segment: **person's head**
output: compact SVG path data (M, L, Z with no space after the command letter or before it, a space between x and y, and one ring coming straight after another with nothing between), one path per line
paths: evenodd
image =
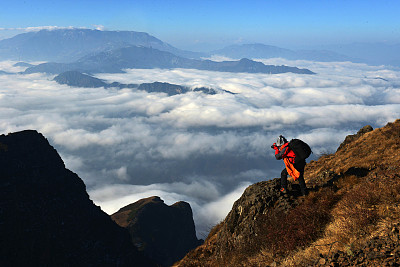
M286 142L287 144L287 140L284 136L280 135L277 140L276 145L277 146L281 146L285 144Z

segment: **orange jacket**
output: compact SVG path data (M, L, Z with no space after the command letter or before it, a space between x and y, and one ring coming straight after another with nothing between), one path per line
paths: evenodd
M280 147L274 146L276 159L283 159L288 173L295 180L297 180L300 176L300 172L296 170L296 169L293 164L294 164L294 160L296 156L295 154L288 146L289 143L286 143Z
M293 165L295 161L294 160L296 156L294 152L289 148L289 144L288 142L286 143L280 147L274 146L275 151L275 155L276 159L283 159L287 158Z

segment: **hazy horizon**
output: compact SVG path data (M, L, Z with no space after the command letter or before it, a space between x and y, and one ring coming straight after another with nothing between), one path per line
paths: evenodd
M86 0L79 2L79 6L69 1L53 1L43 0L37 1L5 0L0 15L0 39L8 38L19 33L45 28L69 27L105 30L121 30L146 32L178 48L196 51L208 51L234 44L262 43L292 49L296 49L319 46L358 43L377 43L400 44L400 34L398 13L400 2L371 0L365 1L314 1L301 2L292 0L286 1L216 1L163 1L159 0L131 2L127 0L110 2L103 0L94 2Z

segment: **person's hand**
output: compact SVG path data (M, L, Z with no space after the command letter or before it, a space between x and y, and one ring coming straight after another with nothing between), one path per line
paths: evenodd
M275 142L271 147L272 149L276 149L277 147Z

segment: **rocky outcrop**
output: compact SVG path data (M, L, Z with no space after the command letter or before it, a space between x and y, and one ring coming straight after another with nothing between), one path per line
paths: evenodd
M121 209L112 215L112 219L130 232L133 242L137 248L150 258L156 261L163 266L169 266L176 261L181 259L189 250L193 249L202 243L202 240L198 240L196 236L195 229L191 207L188 203L182 201L169 206L164 203L159 197L155 196L140 200Z
M113 222L110 217L90 200L83 182L76 174L65 168L64 163L56 151L43 136L35 131L29 130L0 136L0 254L0 266L156 266L140 254L131 242L128 232Z
M276 178L274 180L259 182L248 187L241 196L234 204L231 210L225 219L224 224L219 233L217 239L220 244L221 254L224 251L234 247L246 246L253 238L256 233L256 228L258 223L257 219L268 212L273 208L278 211L285 213L299 204L298 198L301 194L299 185L295 184L289 184L288 187L289 194L283 194L279 191L281 187L280 183L280 179Z
M341 150L344 146L353 142L366 133L373 131L373 130L372 126L368 125L367 125L362 128L355 134L354 135L350 135L346 136L345 140L341 143L337 150L337 151Z
M233 263L228 260L234 253L235 257L241 254L245 251L249 252L254 245L259 246L253 243L258 242L259 228L260 223L265 215L272 212L281 214L285 214L304 201L304 197L301 197L300 185L291 183L288 184L288 193L284 194L280 192L280 179L276 178L271 180L259 182L249 186L235 203L223 222L213 228L205 241L203 245L192 251L182 260L173 266L236 266L237 262ZM247 266L245 264L237 266Z

